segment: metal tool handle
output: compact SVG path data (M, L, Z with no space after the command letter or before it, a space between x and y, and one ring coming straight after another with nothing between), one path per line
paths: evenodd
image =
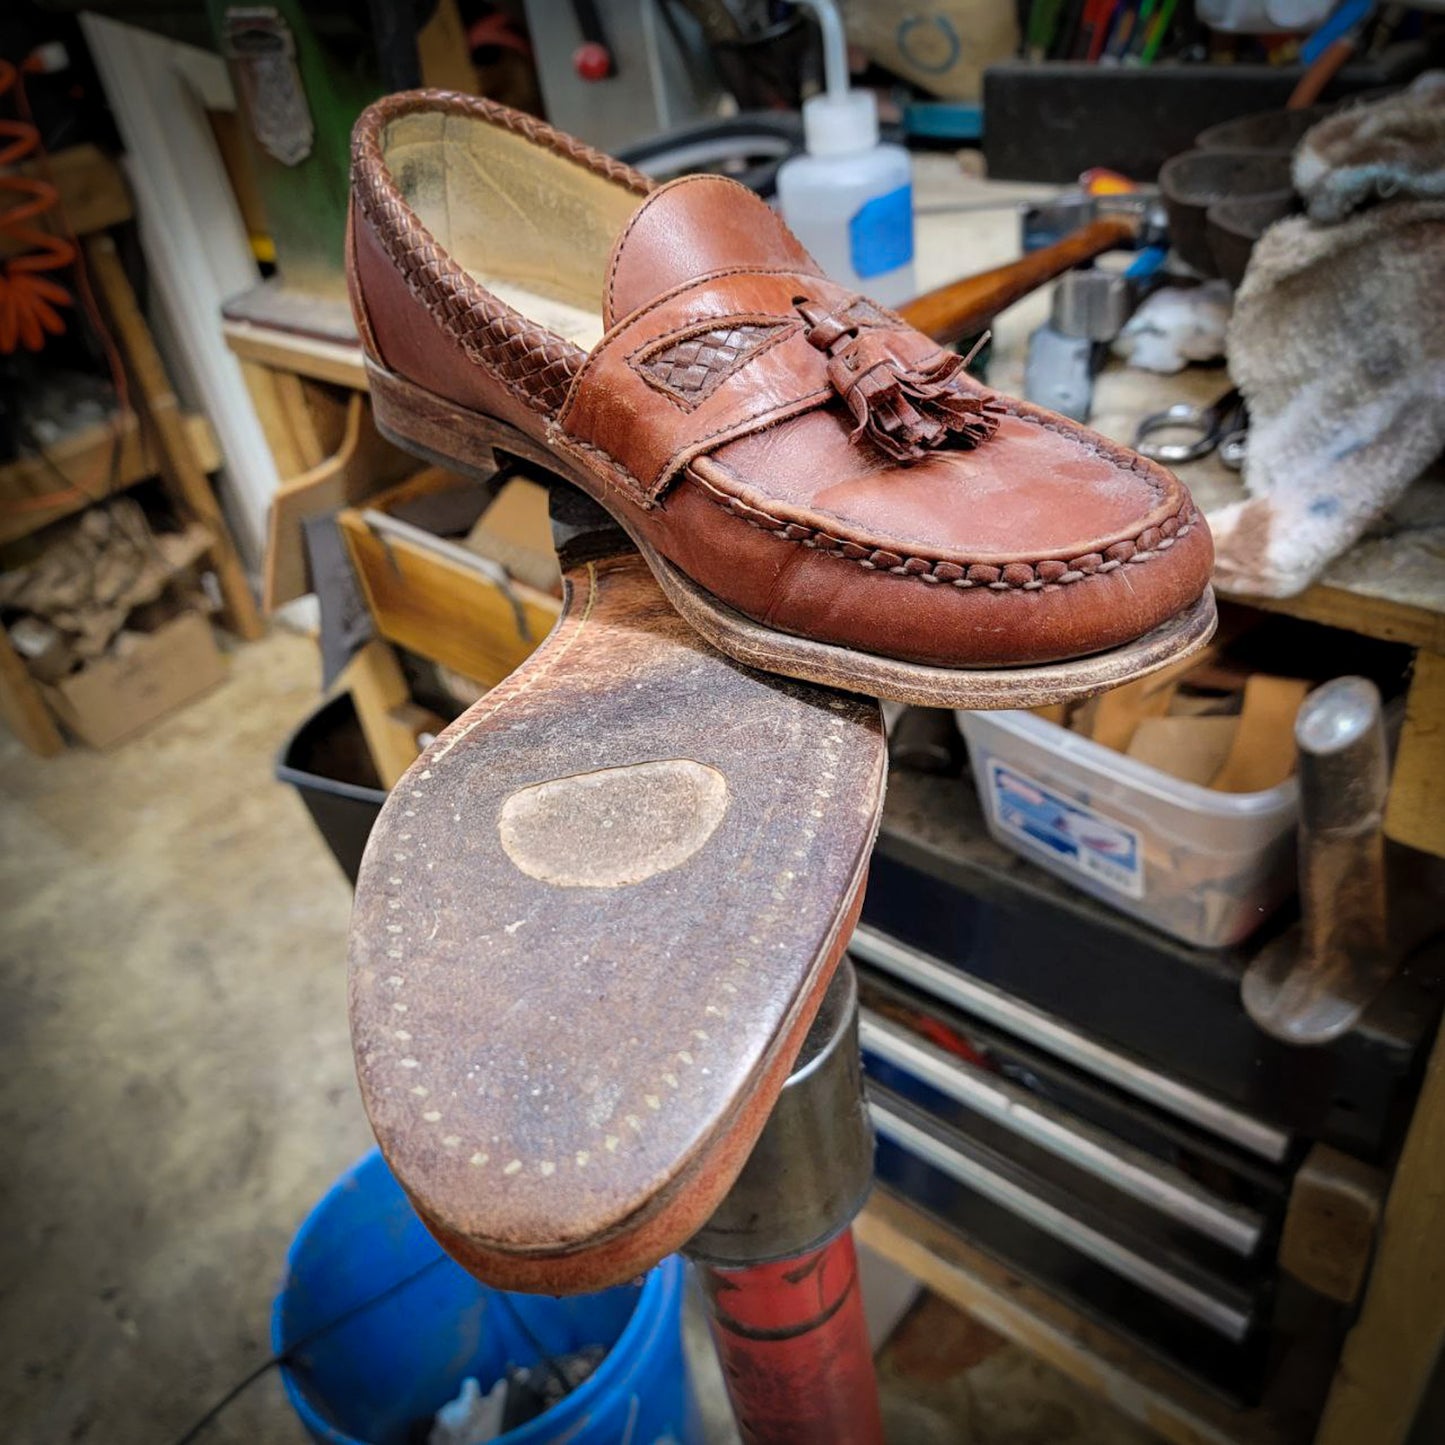
M1352 985L1358 986L1360 969L1387 949L1384 861L1383 817L1388 787L1388 763L1380 694L1373 683L1361 677L1344 677L1319 688L1305 700L1296 722L1301 798L1299 857L1301 898L1305 953L1319 959L1337 959L1353 969Z
M1382 823L1388 784L1388 761L1380 694L1373 683L1359 676L1333 680L1309 694L1296 720L1300 791L1299 869L1301 925L1262 950L1244 975L1241 992L1246 1009L1257 1024L1272 1035L1295 1044L1324 1044L1354 1026L1393 974L1397 961L1390 947Z

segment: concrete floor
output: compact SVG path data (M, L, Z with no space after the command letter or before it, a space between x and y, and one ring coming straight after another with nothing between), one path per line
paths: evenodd
M355 1092L346 1024L343 955L350 891L291 791L270 782L277 742L316 699L316 648L306 639L283 635L238 651L224 686L108 756L79 749L40 763L0 733L0 1023L7 1067L0 1092L5 1168L0 1173L0 1416L12 1441L162 1445L267 1354L269 1306L289 1238L314 1201L371 1140ZM237 1401L208 1438L213 1444L302 1441L274 1376Z
M345 1014L343 959L350 891L291 791L270 781L276 747L317 698L318 658L310 640L281 633L235 653L226 685L107 756L80 749L41 763L0 730L0 1042L7 1065L0 1083L0 1436L16 1445L165 1445L269 1353L268 1312L289 1239L318 1196L371 1142L355 1093ZM930 1299L907 1320L882 1360L891 1438L908 1445L957 1440L979 1445L1135 1445L1147 1438L1052 1372ZM272 1372L239 1398L204 1437L208 1445L294 1445L304 1439ZM961 1340L957 1357L937 1358L941 1338Z

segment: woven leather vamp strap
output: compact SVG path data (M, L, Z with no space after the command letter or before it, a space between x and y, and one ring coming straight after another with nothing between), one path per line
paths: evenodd
M574 383L548 440L594 471L601 471L643 506L653 506L679 472L695 459L735 439L840 399L829 373L829 357L809 339L799 301L837 312L858 304L860 324L886 332L891 350L911 365L939 355L938 345L827 280L801 272L748 270L715 275L677 287L625 318L601 340Z

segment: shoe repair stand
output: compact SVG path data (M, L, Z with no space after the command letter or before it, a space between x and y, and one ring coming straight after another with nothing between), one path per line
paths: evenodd
M560 622L521 671L444 730L396 786L372 833L358 879L352 925L350 1012L363 1102L391 1169L442 1246L487 1285L541 1293L583 1293L634 1277L681 1247L698 1261L734 1413L750 1445L881 1445L883 1431L850 1227L870 1187L874 1148L862 1094L855 979L842 951L851 935L883 800L884 742L877 703L751 671L717 654L669 607L623 531L579 492L554 487L551 523L568 590Z
M298 404L281 409L257 394L257 410L287 483L278 495L268 578L272 603L304 590L300 519L341 506L340 523L378 635L365 651L401 677L391 649L402 646L457 672L495 683L519 663L550 623L545 595L527 599L531 637L517 638L513 609L480 571L463 571L415 542L379 531L394 496L421 488L414 464L379 442L367 411L359 349L344 313L333 341L258 322L228 321L226 337L252 379ZM856 1225L860 1239L936 1292L1173 1441L1294 1445L1311 1434L1231 1407L1085 1316L1050 1290L1023 1279L982 1250L889 1192L878 1190ZM1445 1313L1438 1178L1445 1151L1445 1042L1442 1038L1424 1078L1403 1151L1395 1163L1384 1211L1364 1238L1359 1320L1351 1332L1316 1439L1322 1445L1405 1445L1445 1339ZM1373 645L1406 644L1415 655L1413 678L1383 826L1389 839L1444 857L1445 588L1436 556L1432 483L1424 482L1410 515L1424 520L1345 556L1322 582L1297 598L1243 602L1364 637ZM1175 401L1211 402L1220 390L1217 374L1199 367L1166 379L1110 367L1099 379L1096 407L1105 430L1126 441L1141 418ZM923 214L919 219L923 283L948 280L939 263L963 250L987 263L1017 256L1017 220L1002 206L994 211ZM363 694L398 773L417 755L416 726L403 710L405 686ZM1022 339L1048 312L1038 297L1012 313L996 340L991 382L1015 393L1023 387ZM1219 507L1241 496L1239 478L1211 458L1191 465L1184 476L1203 508ZM1013 201L1018 192L991 181L982 194ZM944 193L969 202L976 194L953 178ZM747 1318L734 1298L732 1317Z
M863 1101L857 1030L857 991L852 965L843 960L790 1076L752 1154L724 1203L684 1250L698 1266L732 1408L745 1441L832 1445L881 1445L883 1437L876 1379L863 1308L851 1225L872 1184L873 1131Z
M799 1053L789 1082L733 1188L684 1248L698 1261L733 1407L749 1441L876 1441L881 1438L876 1393L855 1275L851 1225L868 1183L871 1148L859 1101L849 967L845 964ZM1403 1442L1434 1360L1438 1260L1412 1242L1435 1237L1445 1061L1437 1058L1428 1075L1377 1235L1378 1200L1359 1205L1371 1215L1349 1248L1334 1224L1311 1235L1307 1256L1338 1274L1343 1251L1359 1262L1350 1293L1364 1287L1361 1321L1351 1335L1317 1441L1341 1445L1368 1438ZM1276 1421L1264 1411L1232 1409L1139 1357L1098 1327L1083 1327L1064 1304L883 1191L858 1222L861 1236L950 1300L1142 1417L1158 1421L1165 1438L1182 1441L1302 1443L1298 1422ZM711 657L707 673L691 672L685 655L653 672L639 666L650 649L670 647L680 654L697 645L673 615L646 618L602 593L592 625L602 631L600 654L584 643L572 649L568 686L532 688L527 696L552 695L551 724L534 733L541 776L577 775L600 765L619 686L637 701L624 709L630 727L646 725L661 705L671 725L663 744L687 758L707 733L721 729L767 738L760 722L776 686ZM1320 760L1329 772L1305 790L1328 806L1309 810L1311 874L1324 883L1344 872L1370 894L1380 799L1378 714L1356 733L1345 710L1325 729L1336 745ZM496 894L502 875L483 874L451 911L438 899L423 840L397 835L403 858L391 883L410 875L409 907L371 896L364 875L357 896L357 917L372 916L384 957L410 958L403 935L410 915L430 941L442 925L464 942L487 932L498 916ZM1254 1012L1295 1036L1317 1016L1316 974L1292 966L1311 955L1292 946L1250 980ZM463 993L476 971L466 950L459 989L427 982L473 1058L489 1034L467 1022L488 1015ZM417 1126L409 1187L419 1207L428 1205L426 1170L436 1167L439 1186L449 1163L433 1147L462 1140L438 1135ZM505 754L492 747L460 791L425 760L411 776L449 800L472 792ZM441 870L447 857L484 839L448 805L432 851ZM696 923L663 905L649 920L638 964ZM434 1056L422 1046L416 997L388 995L411 1001L397 1034L407 1040L400 1066L429 1069ZM1360 1433L1360 1422L1380 1417L1380 1383L1406 1376L1413 1385L1393 1407L1389 1434ZM769 791L816 775L808 761L783 762L768 748ZM1340 909L1316 914L1313 940L1330 952L1343 938ZM538 912L507 912L515 928L530 917L528 946L567 955L540 935L550 904ZM561 721L579 712L578 695L593 709L574 731L576 752L562 759L555 749L574 745L554 733ZM427 956L399 965L419 987L438 970L430 943ZM636 558L609 556L598 572L629 566L639 588L651 585ZM543 645L542 654L576 638L575 614ZM1394 1324L1402 1311L1421 1322L1419 1336L1399 1340ZM840 824L846 809L805 800L772 817L779 823L800 808L833 808ZM423 808L422 794L402 784L403 808ZM1330 1220L1341 1193L1315 1189ZM820 718L845 700L819 689ZM685 687L668 686L675 665L690 677ZM476 1175L468 1198L485 1196L484 1176ZM626 1038L626 1016L604 1026ZM441 1119L433 1101L420 1119ZM602 913L584 919L589 937ZM702 950L712 958L712 938L703 934ZM1337 1021L1333 1013L1321 1020L1327 1033ZM585 544L585 524L569 540ZM1280 1010L1291 998L1307 1007ZM658 1251L679 1246L676 1233Z

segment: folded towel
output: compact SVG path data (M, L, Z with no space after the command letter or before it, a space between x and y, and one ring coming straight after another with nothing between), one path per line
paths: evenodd
M1378 199L1445 199L1445 71L1433 71L1419 77L1407 90L1381 101L1345 108L1310 129L1293 157L1292 179L1313 220L1326 223L1339 221L1361 206Z
M1445 199L1416 199L1440 193L1445 166L1438 150L1445 142L1445 75L1394 98L1333 116L1309 132L1296 155L1295 182L1310 201L1312 216L1285 219L1269 229L1256 246L1236 301L1228 336L1229 370L1249 406L1250 426L1244 476L1248 499L1210 514L1217 552L1216 580L1226 591L1286 597L1304 590L1385 511L1445 448ZM1319 213L1344 218L1326 225L1314 219ZM1398 198L1357 209L1387 193Z

